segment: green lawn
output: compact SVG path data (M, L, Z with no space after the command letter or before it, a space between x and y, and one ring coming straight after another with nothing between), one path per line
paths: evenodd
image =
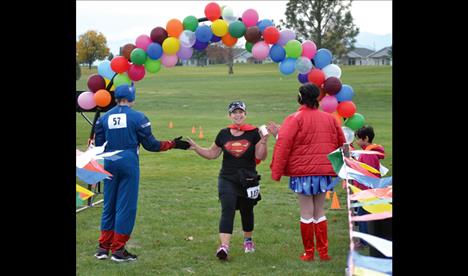
M254 239L258 248L254 254L244 255L242 248L242 233L239 213L236 216L229 263L220 263L214 255L218 244L218 225L220 206L217 197L217 176L222 158L215 160L202 159L193 151L172 150L160 153L153 153L140 149L141 179L137 217L135 227L127 247L132 252L138 255L138 261L133 263L116 264L110 261L98 261L93 257L97 244L102 204L76 214L77 227L76 233L77 275L180 275L184 274L213 275L343 275L349 247L349 241L345 191L340 187L336 189L343 210L327 210L329 225L329 250L333 261L306 263L299 260L302 248L299 226L299 210L296 197L287 187L287 178L283 178L280 183L271 181L269 167L274 141L272 137L269 142L268 159L259 165L258 170L262 177L262 200L255 208L255 228ZM219 130L230 123L226 113L227 105L233 100L239 99L246 102L248 111L248 123L259 125L271 121L281 123L283 118L297 109L296 95L299 84L295 75L284 76L279 73L278 64L252 65L236 65L234 69L235 75L227 75L228 66L162 68L157 74L150 74L136 84L137 95L135 109L143 111L151 121L154 135L160 140L172 139L180 135L193 138L202 146L210 146ZM342 66L342 82L353 87L357 109L374 128L376 136L373 142L384 145L387 157L381 162L392 172L392 67L363 66L355 67ZM78 112L76 118L76 148L84 151L90 130L89 125ZM95 69L82 68L82 77L77 83L77 90L87 90L86 81L89 75L96 73ZM198 129L203 127L204 139L198 139ZM197 134L190 133L193 126L197 127ZM173 122L174 128L168 128L169 121ZM91 120L94 113L85 113ZM327 209L332 201L327 201ZM190 235L194 240L187 240Z

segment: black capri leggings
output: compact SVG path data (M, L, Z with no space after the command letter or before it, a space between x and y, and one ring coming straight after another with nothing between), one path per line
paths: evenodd
M239 185L237 184L222 177L218 177L218 184L219 198L222 206L221 215L219 226L219 233L227 233L232 234L233 230L233 226L235 214L236 209L239 209L241 215L242 227L243 231L248 232L253 231L254 227L254 216L253 209L255 201L248 199L248 198L239 196L239 193L235 185Z

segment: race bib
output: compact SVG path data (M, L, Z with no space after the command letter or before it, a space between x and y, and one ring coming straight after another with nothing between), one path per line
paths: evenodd
M122 114L113 114L109 116L108 121L108 128L111 129L115 129L126 128L127 126L127 118L125 113L120 113Z
M247 192L248 197L252 199L256 199L258 197L260 190L260 186L253 186L255 187L251 187L246 190Z

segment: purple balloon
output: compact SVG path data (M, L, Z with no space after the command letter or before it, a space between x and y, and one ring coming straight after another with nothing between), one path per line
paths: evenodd
M202 50L206 48L208 46L209 42L201 42L198 40L197 39L195 43L192 47L197 50Z
M179 51L177 52L177 56L182 60L187 60L191 58L193 54L193 48L189 47L189 48L184 47L180 47Z
M221 37L219 37L213 34L213 35L210 41L214 43L217 42L219 42L221 39Z
M287 29L280 31L280 37L276 44L278 44L282 46L284 46L288 41L296 38L296 36L294 32L288 29Z
M304 74L298 74L298 76L297 77L299 82L303 84L308 82L308 73Z

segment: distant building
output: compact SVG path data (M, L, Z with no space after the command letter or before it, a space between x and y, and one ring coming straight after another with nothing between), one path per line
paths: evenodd
M370 65L370 60L368 56L375 52L374 51L366 48L354 48L354 49L350 51L341 58L340 63L344 65Z
M364 48L356 48L350 51L346 54L340 59L339 63L345 65L392 65L392 62L390 52L391 47L386 47L378 51L374 51L370 49Z
M391 47L386 47L376 52L375 52L368 56L368 58L372 61L373 65L392 65L391 51Z
M233 59L234 63L249 63L256 64L271 63L273 62L270 57L268 57L264 60L257 60L253 57L251 53L246 50L243 51L239 53L240 54L235 55Z

